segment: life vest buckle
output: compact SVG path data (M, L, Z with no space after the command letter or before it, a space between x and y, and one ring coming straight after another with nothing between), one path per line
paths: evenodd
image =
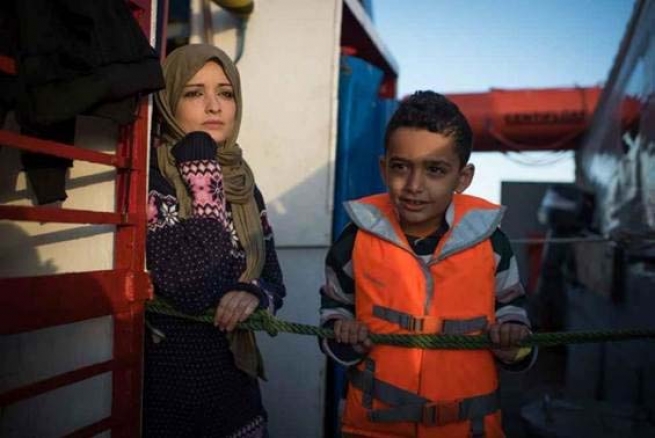
M428 334L437 334L441 332L441 327L443 323L441 319L437 317L432 317L428 316L424 317L416 317L409 315L409 323L407 329L413 332L423 333Z
M411 315L408 315L408 319L407 330L414 332L421 332L423 328L423 321L421 318L417 318Z
M422 423L427 426L438 426L461 421L460 409L461 405L459 401L448 401L450 402L427 403L423 406Z

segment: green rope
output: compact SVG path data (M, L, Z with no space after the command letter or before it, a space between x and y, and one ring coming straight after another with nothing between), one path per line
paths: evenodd
M371 334L370 338L373 343L415 348L432 349L487 349L495 347L487 335L428 335L398 334ZM649 338L655 338L655 329L625 329L621 330L580 331L541 333L534 333L523 340L518 346L538 346L547 347L568 344L631 340ZM245 321L238 324L237 328L246 330L265 331L271 336L275 336L280 332L317 336L323 338L334 338L334 332L330 329L281 320L276 318L266 311L261 310L254 313ZM167 303L159 299L155 299L146 303L146 311L168 315L205 323L213 324L213 312L197 316L188 315L174 309Z

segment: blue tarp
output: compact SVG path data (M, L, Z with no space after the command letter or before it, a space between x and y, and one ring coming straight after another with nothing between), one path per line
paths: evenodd
M379 93L383 75L381 70L358 58L349 56L343 56L340 63L338 125L333 222L333 239L337 238L349 221L342 202L385 191L379 168L379 159L384 153L384 134L386 125L397 105L396 99L380 99ZM338 407L345 385L345 368L330 363L328 371L328 396L326 414L327 431L335 437L339 436Z
M379 170L379 159L383 154L384 131L387 122L397 105L397 101L393 99L380 99L378 95L383 76L381 70L362 60L354 57L344 56L341 60L341 69L339 87L339 105L335 192L335 204L333 226L333 237L337 237L348 222L342 202L371 194L379 193L385 190Z

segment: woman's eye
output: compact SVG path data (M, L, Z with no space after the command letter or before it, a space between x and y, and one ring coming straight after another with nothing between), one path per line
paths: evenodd
M202 96L202 92L199 90L188 90L190 91L186 91L183 95L184 98L193 98Z
M234 94L233 91L229 90L223 90L219 92L219 96L220 96L227 99L232 99L234 98Z

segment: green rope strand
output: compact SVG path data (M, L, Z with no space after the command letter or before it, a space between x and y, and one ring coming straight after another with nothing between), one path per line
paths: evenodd
M373 343L391 345L411 348L434 349L458 349L466 350L495 348L487 335L449 335L371 334L370 338ZM536 346L547 347L570 344L632 340L650 338L655 338L655 329L625 329L621 330L580 331L541 333L534 333L523 340L518 346ZM237 328L246 330L265 331L271 336L275 336L280 332L317 336L323 338L334 338L334 332L330 329L281 320L276 318L265 311L260 310L254 313L245 321L238 324ZM146 303L146 311L173 316L195 321L213 324L213 312L197 316L188 315L174 309L167 303L159 299Z

